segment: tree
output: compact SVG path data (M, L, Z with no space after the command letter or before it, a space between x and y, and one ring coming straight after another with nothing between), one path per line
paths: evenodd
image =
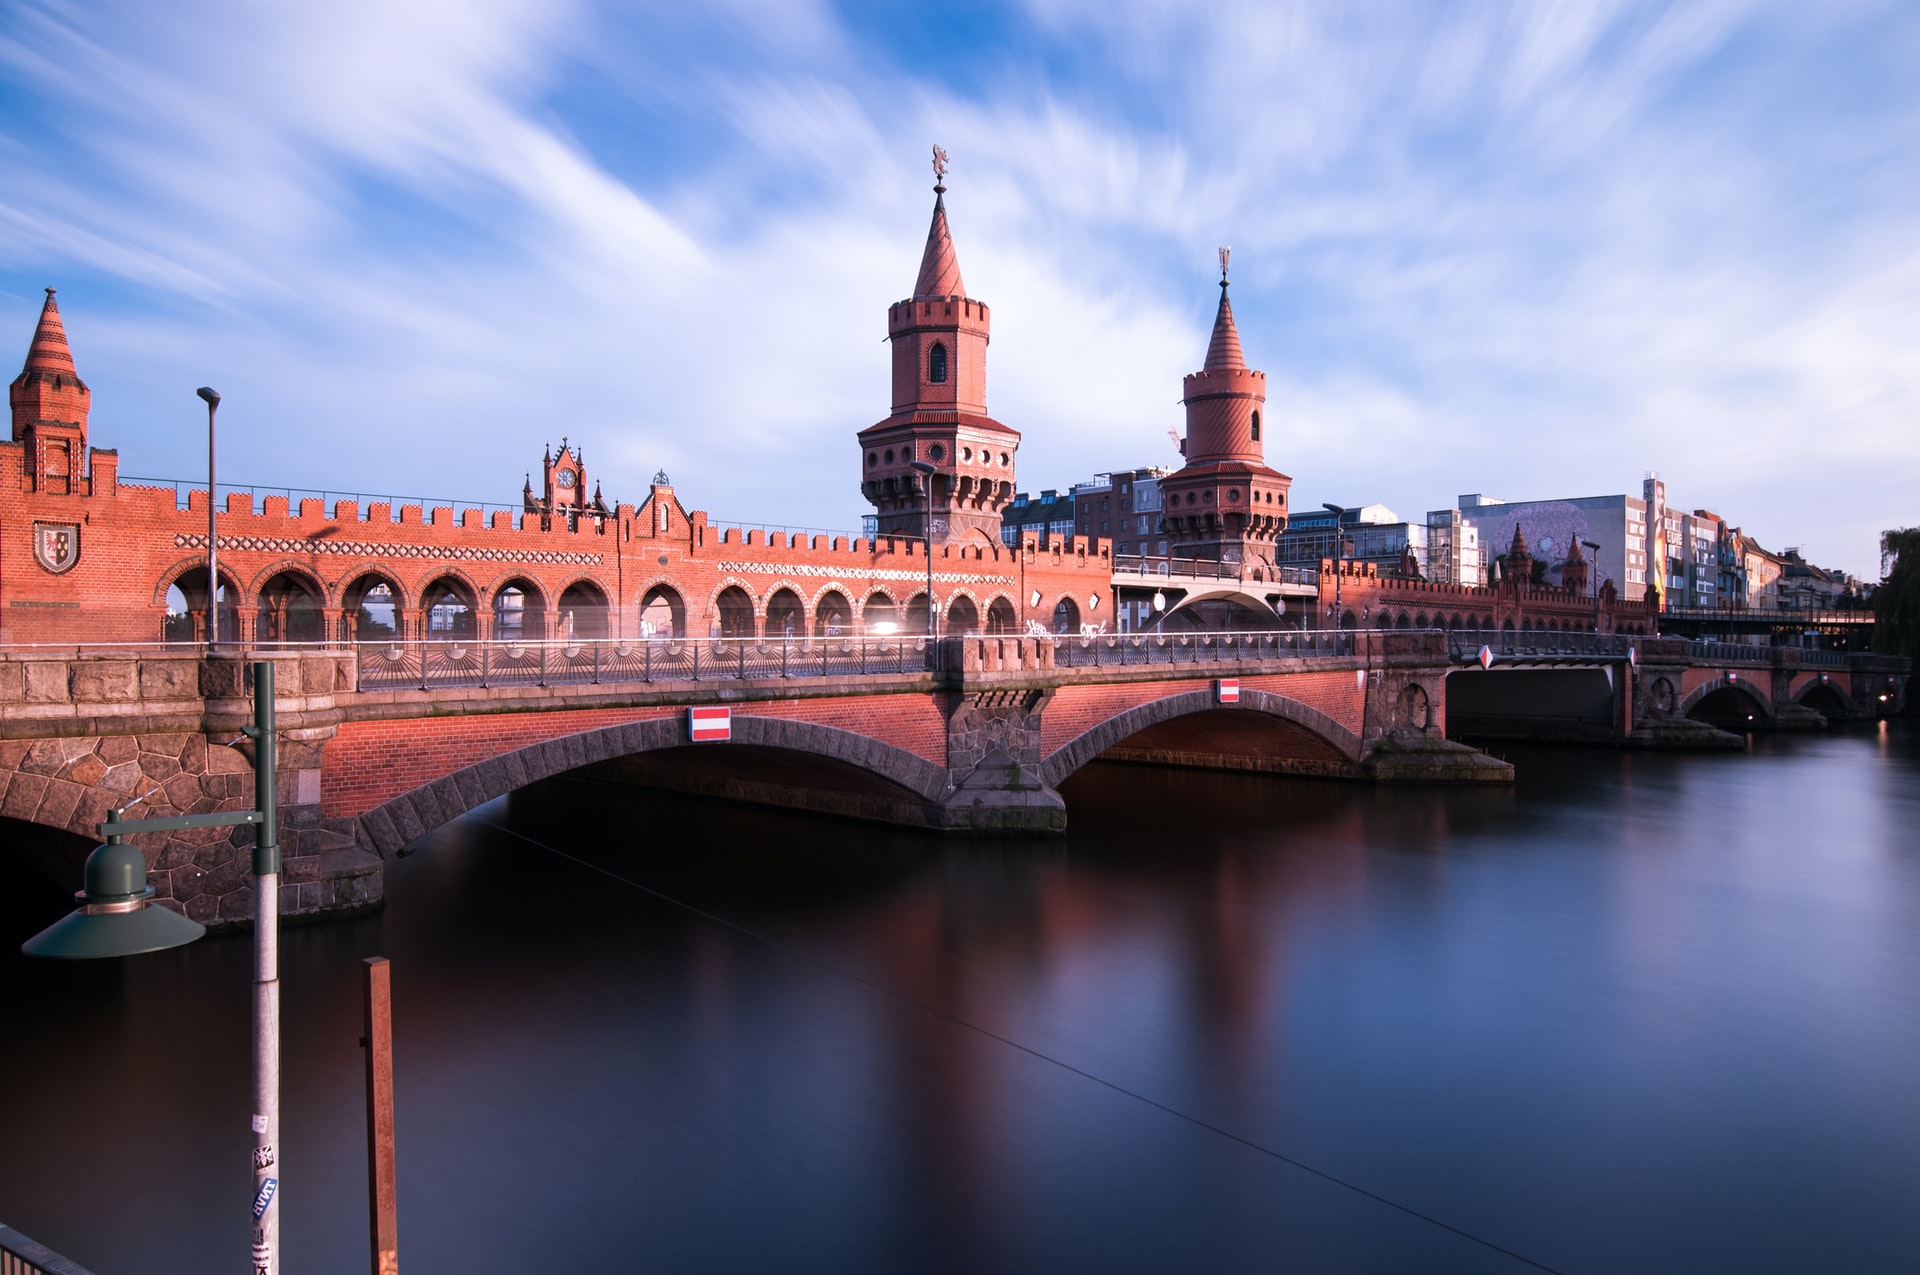
M1884 531L1882 538L1882 582L1873 595L1875 617L1874 648L1878 652L1907 655L1920 664L1920 527Z

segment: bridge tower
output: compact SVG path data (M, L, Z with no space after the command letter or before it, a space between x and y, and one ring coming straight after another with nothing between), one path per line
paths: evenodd
M921 265L911 296L888 307L888 331L892 360L892 400L890 416L860 433L863 495L876 507L878 534L918 538L926 535L926 497L921 475L910 468L916 460L932 465L933 543L985 539L998 544L1001 511L1013 498L1019 433L988 416L986 402L986 354L990 336L989 307L966 294L944 207L944 178L935 184L936 201Z
M1287 497L1292 479L1264 464L1265 373L1247 368L1228 296L1228 249L1221 249L1220 300L1203 370L1186 376L1183 383L1187 430L1183 448L1185 466L1159 483L1165 499L1162 520L1174 555L1243 564L1246 568L1272 564L1274 542L1287 524Z
M11 384L9 395L12 420L12 441L25 445L25 463L35 491L58 495L82 493L87 470L87 434L91 391L78 377L55 298L55 289L49 288L24 367Z

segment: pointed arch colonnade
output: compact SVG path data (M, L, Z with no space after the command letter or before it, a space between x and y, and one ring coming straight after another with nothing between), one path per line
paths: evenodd
M407 586L397 571L378 565L326 582L305 564L275 564L243 582L222 564L220 593L222 639L260 646L405 640L520 640L708 637L766 639L925 634L929 609L926 590L873 584L864 588L838 581L809 590L779 578L756 590L748 580L727 577L701 597L680 580L650 579L617 607L599 579L581 576L554 588L530 573L507 574L480 584L465 571L444 571ZM1025 627L1017 599L1005 589L985 593L962 587L940 596L941 636L1012 636ZM188 563L170 573L156 593L166 612L165 639L177 642L204 641L206 625L205 566ZM1045 615L1050 632L1078 633L1082 605L1067 591L1050 600L1038 590L1028 616Z

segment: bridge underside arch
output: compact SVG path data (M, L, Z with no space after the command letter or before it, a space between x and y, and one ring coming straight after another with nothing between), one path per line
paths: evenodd
M574 771L589 778L815 811L831 815L938 826L933 804L947 791L948 771L918 755L854 732L791 719L748 716L735 712L729 742L690 744L679 716L610 726L531 744L496 755L393 798L357 817L357 842L383 857L390 857L421 836L471 810L530 784Z
M1794 697L1798 703L1831 719L1843 719L1863 715L1858 707L1844 691L1830 683L1813 680L1802 688Z
M1283 625L1281 612L1264 597L1236 586L1197 590L1183 598L1162 617L1158 627L1169 631L1208 630L1252 631L1272 629Z
M1042 763L1042 779L1054 788L1087 763L1099 758L1206 768L1346 777L1357 777L1364 746L1359 736L1329 716L1298 701L1273 693L1243 687L1237 705L1219 705L1210 688L1167 696L1121 712L1061 746Z
M1714 681L1702 685L1686 696L1678 710L1680 715L1738 732L1768 721L1773 717L1772 705L1751 685L1742 680L1733 682Z

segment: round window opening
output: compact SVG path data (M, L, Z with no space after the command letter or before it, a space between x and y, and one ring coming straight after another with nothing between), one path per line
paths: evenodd
M868 453L867 458L867 463L868 467L875 467L878 463L878 453Z
M1241 497L1241 492L1237 489L1230 489L1228 495L1230 502L1238 503Z
M894 461L895 457L894 451L891 449L887 449L884 455L885 461L890 464Z
M1010 464L1009 454L1005 452L1001 452L999 458L999 462L1002 466L1006 466Z
M945 454L944 447L940 444L936 443L929 446L929 455L932 460L937 461L941 460Z

